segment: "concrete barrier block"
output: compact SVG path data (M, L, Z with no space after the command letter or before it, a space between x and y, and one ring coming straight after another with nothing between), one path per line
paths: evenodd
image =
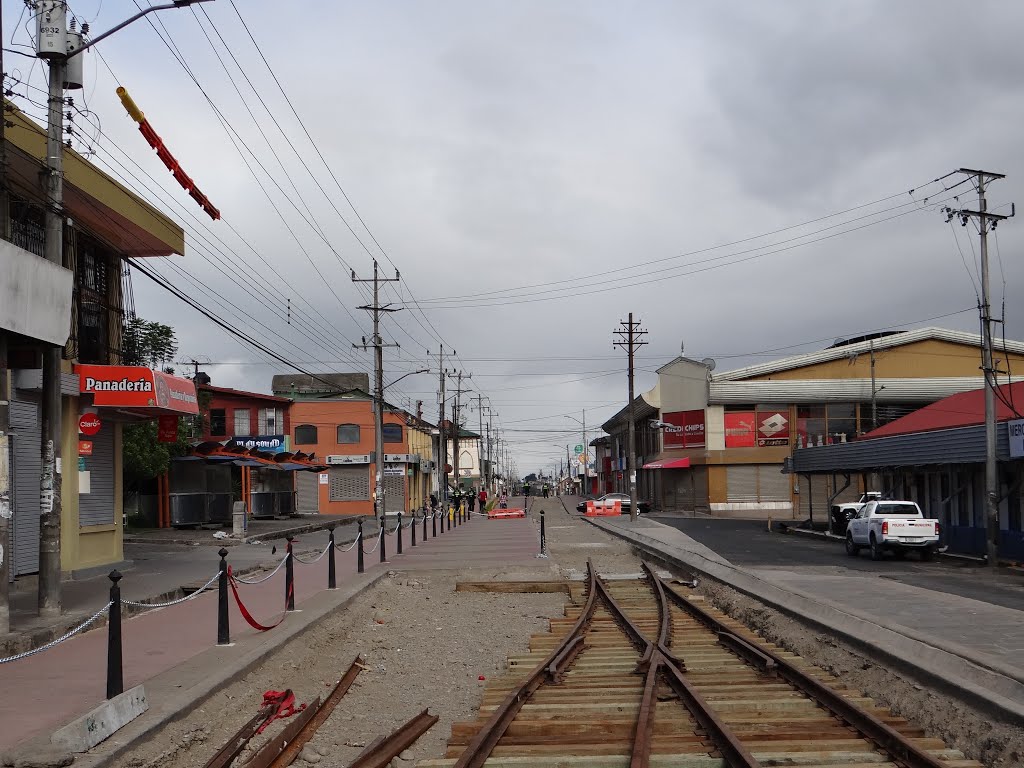
M51 743L76 753L84 753L109 737L149 709L149 703L143 686L139 685L109 700L105 701L97 707L56 731L51 738Z

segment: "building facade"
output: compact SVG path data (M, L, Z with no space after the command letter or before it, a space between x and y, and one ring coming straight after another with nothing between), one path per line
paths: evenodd
M658 413L647 425L659 433L660 450L641 466L639 483L656 508L696 510L722 516L805 519L813 505L855 498L864 490L859 480L849 485L825 473L805 478L783 474L783 464L799 447L832 445L856 441L867 432L946 396L979 388L980 336L935 327L839 342L823 350L724 372L713 371L710 365L680 357L658 369L658 386L640 397ZM1004 357L1011 370L1022 370L1024 343L1007 341ZM647 458L646 446L637 452Z
M61 571L72 573L123 561L122 426L127 422L196 413L196 393L190 381L138 367L125 366L122 345L125 318L134 309L126 302L127 260L184 253L183 229L69 148L63 148L65 177L63 265L45 261L45 199L39 184L46 151L46 136L42 129L14 108L5 115L13 125L6 130L6 173L7 209L0 212L4 242L0 243L0 324L10 374L7 392L0 393L0 399L9 404L10 503L13 514L10 539L1 543L11 554L11 577L31 574L39 570L41 352L50 345L63 348L61 392L63 412L60 477L61 498Z

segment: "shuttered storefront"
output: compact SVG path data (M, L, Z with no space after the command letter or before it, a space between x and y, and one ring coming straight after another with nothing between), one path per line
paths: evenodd
M733 465L728 468L727 477L728 503L791 502L790 485L790 476L782 474L782 464L764 464L762 465Z
M369 465L355 465L353 466L333 466L328 469L329 477L329 501L365 501L370 500Z
M14 514L11 535L10 549L13 553L11 565L11 577L38 572L39 553L40 481L41 464L40 447L39 406L35 400L13 400L10 406L10 425L12 436L12 465Z
M383 484L385 496L385 513L407 512L406 503L406 489L404 476L385 476L383 479Z
M815 519L824 520L829 512L828 505L829 497L839 488L845 484L845 476L837 475L834 481L831 475L812 475L810 479L810 487L806 476L799 476L800 487L799 510L802 516L809 517L811 513L811 498L808 491L813 489L813 512ZM858 478L855 474L851 478L850 487L842 491L832 503L836 504L857 501L860 497Z
M104 424L97 434L89 438L93 445L93 454L85 459L85 467L89 474L89 493L79 493L79 527L114 524L114 424Z
M299 471L295 473L296 503L296 511L300 514L315 514L319 512L319 472Z

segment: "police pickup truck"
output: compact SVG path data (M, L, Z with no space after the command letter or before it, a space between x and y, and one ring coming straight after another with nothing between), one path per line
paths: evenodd
M918 551L922 560L928 561L932 559L939 545L940 527L936 520L925 518L917 504L911 501L883 500L873 500L864 504L849 522L846 534L846 550L849 555L856 557L862 548L869 548L872 560L881 560L886 550L892 551L899 557L911 550Z

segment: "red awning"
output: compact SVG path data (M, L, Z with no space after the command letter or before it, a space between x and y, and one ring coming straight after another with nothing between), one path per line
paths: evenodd
M643 465L642 469L676 469L687 468L691 467L689 458L680 458L678 459L674 459L651 462Z

